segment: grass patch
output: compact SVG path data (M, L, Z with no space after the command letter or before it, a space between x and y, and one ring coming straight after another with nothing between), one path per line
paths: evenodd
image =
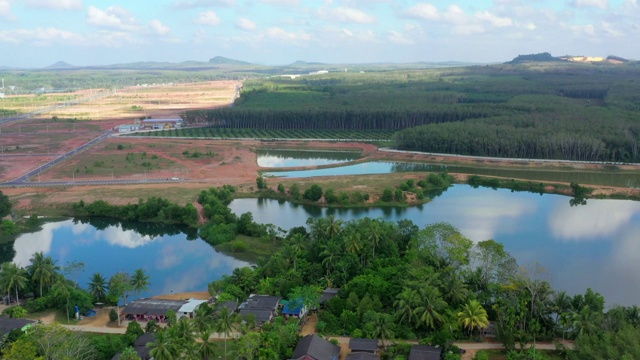
M238 235L235 240L230 242L221 244L215 247L216 250L223 253L244 261L251 262L255 262L258 258L263 257L268 258L281 247L280 243L273 244L270 239L251 237L244 235ZM243 251L234 251L234 244L238 242L241 242L246 245L246 249Z

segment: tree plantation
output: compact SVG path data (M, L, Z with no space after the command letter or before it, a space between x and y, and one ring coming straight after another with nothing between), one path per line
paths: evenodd
M374 73L339 73L300 77L296 79L274 78L246 81L240 97L232 108L186 111L183 116L187 124L208 124L215 128L269 130L341 130L398 131L395 136L397 149L497 157L556 159L588 161L639 162L640 120L638 113L640 86L634 79L640 77L640 68L633 63L618 66L553 63L511 64L411 71L404 70Z

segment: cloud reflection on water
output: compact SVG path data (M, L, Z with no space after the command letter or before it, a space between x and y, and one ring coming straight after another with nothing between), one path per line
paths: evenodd
M549 224L550 230L554 237L562 240L575 241L586 241L595 240L601 237L613 235L625 228L627 228L634 216L640 214L640 203L628 201L608 200L588 200L588 205L584 206L571 207L568 202L557 202L554 209L549 214Z

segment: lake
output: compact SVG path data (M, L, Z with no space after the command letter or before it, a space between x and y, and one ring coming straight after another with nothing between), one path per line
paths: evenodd
M334 176L395 173L402 172L444 172L470 174L532 180L537 181L553 181L569 183L574 182L582 184L613 186L635 188L640 188L640 174L617 171L584 171L561 169L554 170L546 169L518 169L495 167L479 167L438 164L403 162L370 161L361 163L320 169L289 171L278 171L264 172L263 176L272 177L306 178L320 176Z
M515 257L520 265L529 265L536 261L548 270L548 279L556 290L565 290L572 294L584 293L588 286L604 295L609 306L616 304L628 305L640 303L640 202L621 200L589 200L586 206L570 207L568 197L547 194L515 193L501 189L473 188L466 185L455 185L431 202L422 206L405 208L332 209L298 205L275 200L255 199L236 199L229 205L236 214L251 211L256 222L272 223L285 229L297 226L304 226L307 218L332 215L344 220L360 219L366 217L381 218L391 221L409 219L421 227L444 220L454 225L466 236L475 241L493 239L504 244L506 249Z
M72 273L66 277L78 282L80 287L86 288L92 273L99 272L107 278L120 270L131 274L138 268L143 268L150 277L149 290L142 293L144 297L181 292L198 291L207 291L208 284L226 274L231 274L235 268L250 265L245 262L217 252L208 244L183 228L156 224L124 223L102 219L92 219L83 222L71 220L43 224L41 231L21 235L15 240L13 261L20 266L27 266L33 254L40 251L56 260L58 265L63 266L74 261L84 262L85 266L81 272ZM137 292L131 298L137 298Z
M262 167L273 168L296 167L318 166L338 164L356 160L360 157L360 152L350 151L334 151L312 150L296 150L274 149L259 149L256 151L257 159L257 164Z

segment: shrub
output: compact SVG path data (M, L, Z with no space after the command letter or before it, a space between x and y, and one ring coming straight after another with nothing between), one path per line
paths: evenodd
M281 183L279 183L277 189L279 193L284 194L285 194L286 188L285 190L285 186Z
M248 249L248 245L242 241L238 240L235 240L230 243L232 252L236 253L245 251Z
M479 351L478 351L473 359L474 360L489 360L489 355L486 350L481 350Z
M313 201L318 201L322 196L323 192L322 188L318 185L314 184L304 192L304 198Z
M389 202L393 201L393 191L389 188L385 188L381 197L380 200L385 202Z
M111 309L109 313L109 320L112 322L114 322L118 320L118 315L115 309Z

